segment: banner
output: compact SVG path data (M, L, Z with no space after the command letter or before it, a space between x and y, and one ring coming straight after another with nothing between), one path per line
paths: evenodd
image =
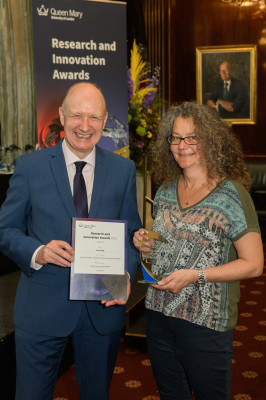
M126 3L105 1L61 0L32 0L33 25L34 61L36 94L38 141L40 147L47 147L58 142L64 135L58 116L58 109L68 88L73 84L82 81L96 83L101 89L106 100L109 115L104 133L99 143L101 147L129 157L128 143L127 74L126 23Z

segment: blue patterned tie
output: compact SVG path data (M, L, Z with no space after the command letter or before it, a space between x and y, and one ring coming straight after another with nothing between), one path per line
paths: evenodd
M77 216L80 218L88 218L88 208L87 195L85 181L83 176L82 171L84 167L87 163L83 161L78 161L80 162L75 162L76 169L76 173L74 179L73 191L73 195L75 206L77 210Z

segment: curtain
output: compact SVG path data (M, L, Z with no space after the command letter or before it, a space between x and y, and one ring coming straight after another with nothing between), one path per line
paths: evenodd
M32 24L31 11L31 0L0 0L0 74L0 101L1 147L5 149L13 144L21 148L24 153L26 144L34 146L37 142L35 94L33 78L33 61L32 38L31 28Z

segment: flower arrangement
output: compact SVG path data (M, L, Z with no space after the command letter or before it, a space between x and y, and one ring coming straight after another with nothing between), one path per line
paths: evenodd
M130 67L128 70L128 114L129 132L130 158L135 161L136 166L139 170L144 167L144 163L145 157L149 154L160 119L159 108L160 110L159 91L159 82L160 72L159 67L154 68L153 75L151 69L147 62L143 60L142 53L143 49L141 45L137 46L135 39L131 50Z

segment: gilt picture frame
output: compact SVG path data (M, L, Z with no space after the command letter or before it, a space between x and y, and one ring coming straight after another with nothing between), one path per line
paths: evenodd
M196 47L196 94L197 102L203 104L207 104L211 107L216 108L222 118L231 124L256 124L257 80L257 45L235 45L233 46L226 46ZM228 82L227 91L227 95L224 90L225 82Z

